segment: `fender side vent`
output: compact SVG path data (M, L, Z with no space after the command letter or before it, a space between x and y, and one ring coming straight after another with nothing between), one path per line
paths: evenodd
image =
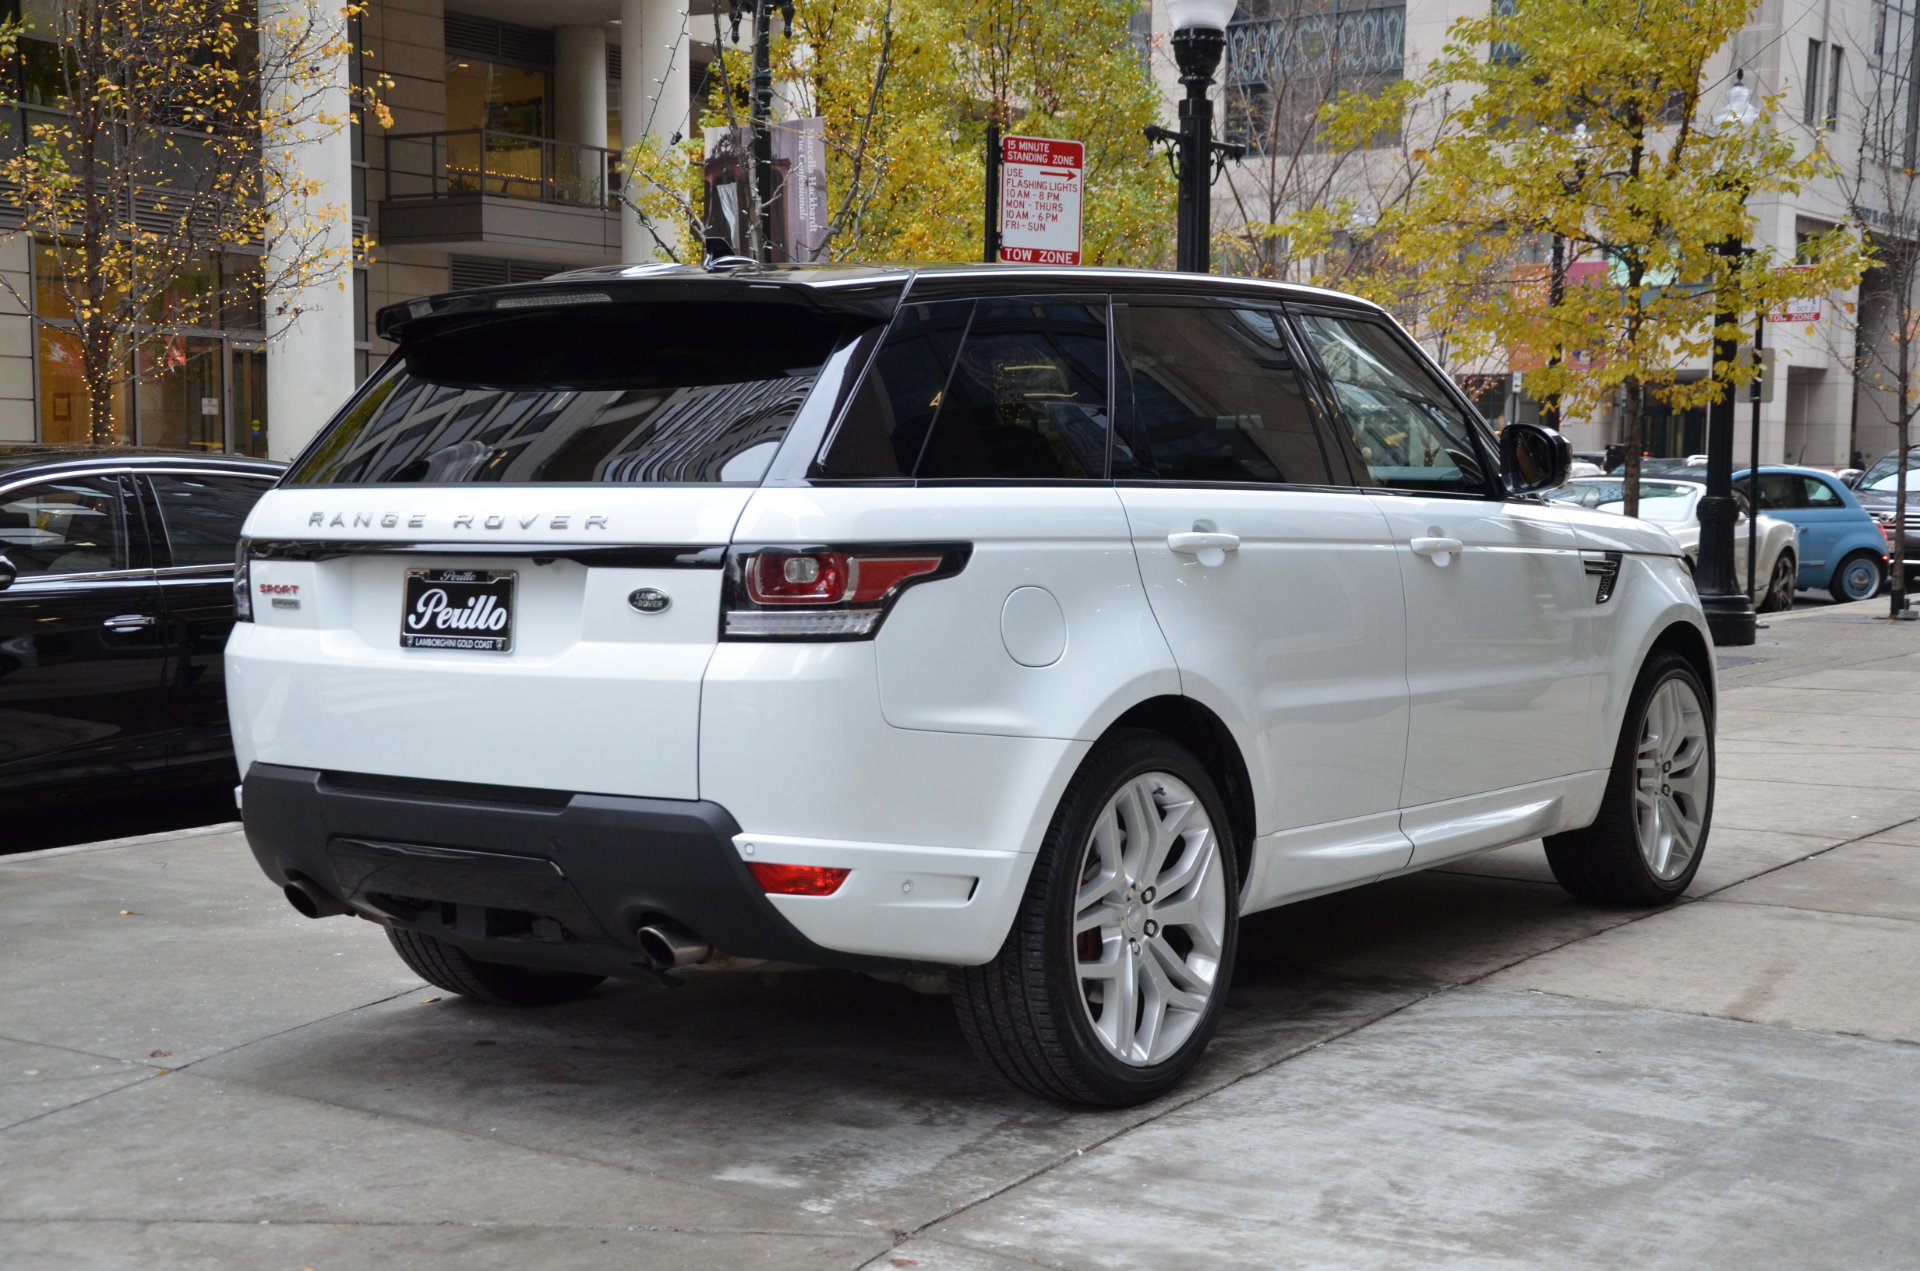
M1597 579L1595 602L1599 606L1608 603L1614 595L1623 561L1623 554L1618 552L1607 552L1600 556L1587 556L1583 559L1586 575Z

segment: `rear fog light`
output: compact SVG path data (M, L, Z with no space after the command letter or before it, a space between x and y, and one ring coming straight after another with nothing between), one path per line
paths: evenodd
M749 862L749 869L764 891L770 894L804 896L829 896L836 893L850 873L850 869L784 864Z

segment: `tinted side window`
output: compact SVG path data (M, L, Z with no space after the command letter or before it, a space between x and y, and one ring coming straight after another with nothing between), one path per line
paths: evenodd
M1067 299L980 299L915 474L918 479L1103 479L1106 473L1110 426L1106 303L1104 297L1092 301Z
M242 524L255 502L270 488L271 482L244 478L189 475L154 475L149 479L156 494L173 567L232 563Z
M1116 460L1115 476L1139 475L1177 482L1253 482L1326 485L1337 483L1278 313L1260 308L1134 304L1122 309L1123 354L1126 371L1122 437L1126 447Z
M1758 502L1763 511L1792 509L1800 505L1801 479L1790 474L1762 473L1758 481ZM1743 488L1747 485L1745 481L1739 483Z
M819 476L846 479L911 477L953 372L956 357L973 316L973 300L903 306L816 469Z
M1105 476L1109 438L1106 299L997 298L910 305L902 310L815 471L819 476L838 478L999 479L1099 479Z
M1802 478L1806 505L1813 508L1837 508L1843 506L1843 502L1839 494L1825 482L1815 478Z
M106 478L73 478L44 482L0 495L0 550L22 576L88 573L127 569L129 557L126 522L119 484Z
M1309 347L1327 373L1346 429L1374 484L1421 491L1484 493L1488 485L1467 421L1424 364L1385 324L1365 319L1304 315L1298 322Z

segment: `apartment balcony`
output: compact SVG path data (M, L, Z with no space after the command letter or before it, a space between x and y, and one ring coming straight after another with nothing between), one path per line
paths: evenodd
M380 243L468 251L483 244L488 256L584 264L615 263L620 255L620 229L615 198L618 154L611 150L488 130L456 131L385 136L385 200L380 204Z

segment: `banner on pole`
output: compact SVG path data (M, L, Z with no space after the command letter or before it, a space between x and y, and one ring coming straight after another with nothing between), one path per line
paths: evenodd
M828 218L824 118L775 121L773 128L772 260L776 263L812 263L826 261ZM754 172L751 128L708 127L704 134L706 154L704 215L707 236L725 238L737 254L750 255Z

